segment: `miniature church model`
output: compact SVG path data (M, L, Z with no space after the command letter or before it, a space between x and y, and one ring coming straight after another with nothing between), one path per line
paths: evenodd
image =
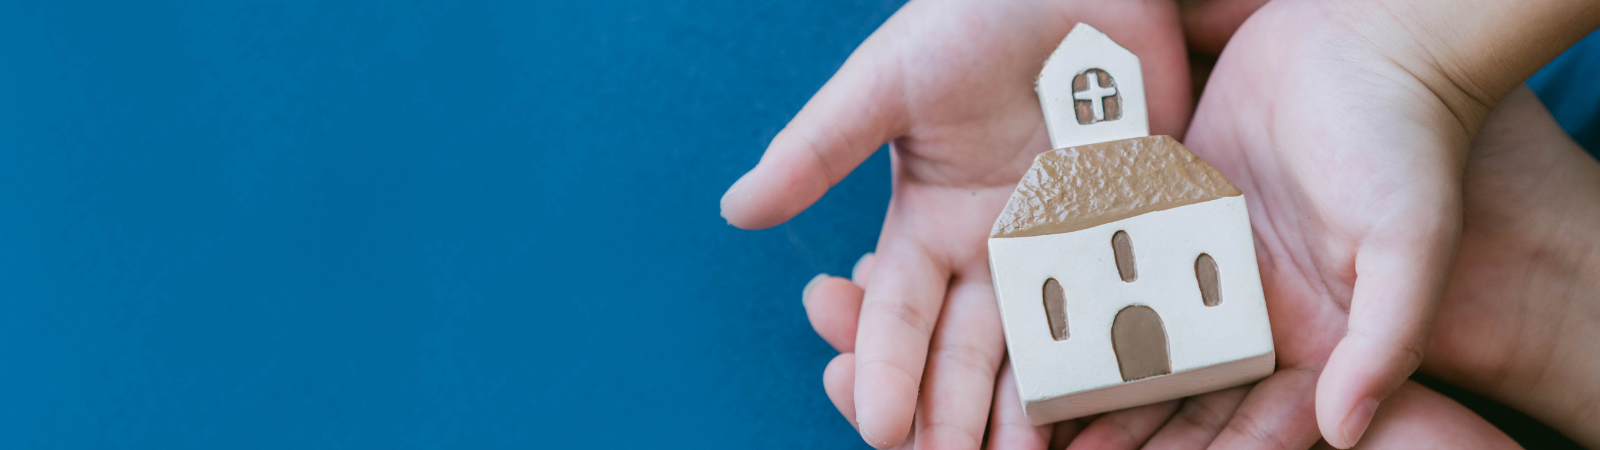
M1137 57L1089 25L1078 24L1046 62L1036 86L1054 150L1038 155L996 222L988 242L991 266L1011 361L1027 416L1036 425L1199 394L1257 381L1274 372L1274 350L1244 197L1236 186L1170 136L1150 136L1141 70Z

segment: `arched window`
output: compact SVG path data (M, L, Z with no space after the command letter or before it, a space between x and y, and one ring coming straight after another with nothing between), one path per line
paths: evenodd
M1119 230L1114 235L1112 239L1112 245L1114 253L1115 263L1121 279L1125 282L1134 282L1137 278L1137 269L1134 252L1129 235L1124 231Z
M1121 102L1122 98L1113 78L1106 70L1093 68L1074 76L1072 87L1076 119L1078 124L1085 125L1106 121L1120 120L1122 113Z
M1219 268L1212 256L1203 253L1195 260L1195 271L1204 305L1209 307L1219 305L1222 301L1220 289L1220 275Z
M1049 278L1043 285L1043 300L1049 328L1054 339L1058 341L1068 339L1069 333L1065 305L1065 291L1055 278Z

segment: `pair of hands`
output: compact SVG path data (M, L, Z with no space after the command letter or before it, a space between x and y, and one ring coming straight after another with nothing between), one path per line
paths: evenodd
M1600 397L1600 350L1591 345L1600 335L1600 237L1592 232L1600 223L1600 165L1575 145L1527 89L1520 89L1500 103L1471 151L1464 184L1466 225L1422 371L1521 409L1586 445L1600 445L1600 432L1591 425L1600 415L1591 408ZM1010 376L1002 372L987 432L988 448L1020 449L1103 448L1198 448L1206 446L1228 422L1249 389L1244 387L1042 427L1032 427L1022 413ZM1361 448L1519 448L1506 436L1458 403L1408 381L1385 401L1361 441ZM824 372L828 395L852 423L854 335L865 287L872 278L874 255L863 257L849 279L819 276L804 293L806 311L819 335L842 353ZM1256 447L1287 447L1284 442L1238 440Z
M1035 154L1050 150L1032 83L1046 57L1078 21L1092 24L1142 58L1152 133L1176 136L1240 187L1248 200L1278 357L1278 372L1253 387L1200 396L1194 413L1225 417L1187 433L1230 449L1244 444L1305 449L1321 437L1338 447L1350 447L1360 438L1378 407L1419 365L1461 225L1461 172L1477 124L1415 69L1416 56L1367 33L1390 12L1360 2L1333 4L1287 0L1260 7L1257 0L1216 0L1183 6L1164 0L1102 2L1031 0L918 0L907 5L871 36L775 139L757 167L732 186L722 200L723 217L741 228L766 228L794 217L885 142L892 142L894 192L856 320L849 324L849 352L830 364L827 379L850 381L847 392L828 392L869 443L882 449L910 442L923 446L979 447L994 409L998 427L1003 409L993 404L1005 349L987 265L985 242L991 224ZM1202 52L1227 44L1192 118L1187 40ZM1135 409L1122 414L1131 420L1105 427L1138 425Z

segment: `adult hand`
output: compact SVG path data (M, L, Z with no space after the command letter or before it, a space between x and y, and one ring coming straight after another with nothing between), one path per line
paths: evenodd
M1423 364L1423 371L1516 408L1552 426L1585 445L1600 445L1600 435L1590 426L1600 415L1592 405L1600 404L1600 351L1591 344L1600 338L1600 239L1593 232L1600 224L1600 166L1569 139L1529 90L1523 87L1509 94L1493 111L1470 152L1464 181L1466 226ZM1244 387L1188 398L1180 404L1160 404L1111 413L1099 418L1078 436L1084 442L1112 442L1104 448L1199 448L1208 445L1225 428L1253 424L1234 418L1247 393ZM1382 407L1359 447L1380 448L1426 442L1445 448L1496 448L1507 444L1503 436L1453 402L1407 381ZM1265 429L1241 428L1260 444L1288 448ZM1218 447L1241 443L1236 439Z
M1360 443L1356 448L1364 450L1435 448L1463 450L1518 449L1523 448L1502 432L1467 408L1445 396L1414 382L1406 381L1390 395L1379 409ZM1324 442L1312 448L1321 450L1334 448Z
M914 431L916 445L976 448L982 438L1004 346L987 264L986 239L993 221L1036 154L1050 150L1033 83L1046 58L1077 22L1090 23L1139 56L1144 69L1152 132L1182 136L1192 100L1176 4L1166 0L1072 1L1027 0L930 0L910 2L870 36L773 141L757 166L732 186L722 199L722 216L740 228L774 227L805 209L886 141L892 144L893 194L876 251L874 281L864 293L858 331L851 340L853 353L832 362L829 374L852 379L851 401L839 405L869 444L881 448L899 445Z
M1424 372L1519 409L1588 446L1600 446L1600 435L1591 426L1600 416L1600 360L1600 350L1592 345L1600 336L1600 239L1593 232L1600 224L1600 165L1567 137L1529 89L1520 88L1509 95L1494 109L1470 153L1464 180L1466 226L1422 367ZM1172 402L1105 414L1078 435L1083 442L1109 444L1099 448L1201 448L1209 444L1230 422L1249 388L1237 388ZM1507 444L1502 435L1456 403L1408 381L1385 402L1360 446L1366 448L1433 446L1445 448L1498 448ZM1026 442L1025 435L997 422L994 437ZM1010 406L1017 411L1008 417L1021 417L1020 406Z
M1425 373L1508 405L1548 424L1588 448L1600 448L1600 374L1600 284L1600 198L1600 164L1567 136L1530 90L1521 87L1503 100L1485 125L1468 162L1465 188L1466 218L1462 241L1421 370Z
M1597 9L1593 4L1553 1L1517 5L1495 0L1475 1L1471 7L1429 0L1404 3L1380 0L1331 3L1293 0L1267 3L1234 32L1196 32L1191 35L1232 35L1207 83L1187 140L1188 147L1233 180L1247 196L1278 357L1278 372L1253 387L1217 437L1216 448L1306 448L1320 437L1343 449L1357 443L1379 405L1420 364L1461 227L1462 173L1469 144L1495 104L1528 74L1592 28L1593 17L1540 28L1538 20ZM1482 34L1516 43L1485 48L1471 46ZM1248 0L1218 4L1252 5Z
M1402 36L1364 36L1371 22L1385 20L1364 3L1342 4L1289 1L1268 3L1242 24L1221 55L1202 96L1187 142L1189 148L1230 178L1247 196L1277 353L1278 371L1246 392L1212 446L1220 448L1308 448L1321 437L1336 447L1349 448L1360 438L1381 402L1418 367L1458 237L1461 218L1461 171L1476 124L1464 124L1430 82L1413 74L1409 53L1397 52Z
M1075 449L1196 448L1205 447L1228 420L1249 387L1235 388L1179 401L1165 402L1103 415L1036 427L1024 416L1008 363L999 377L993 414L988 428L986 448L1014 450ZM1511 449L1519 446L1490 424L1455 401L1408 380L1381 406L1359 448L1369 449L1405 449L1423 447L1463 449ZM847 417L853 417L852 400L854 331L873 260L870 254L854 269L853 280L820 276L805 295L806 312L818 334L843 354L827 367L824 377L827 394Z

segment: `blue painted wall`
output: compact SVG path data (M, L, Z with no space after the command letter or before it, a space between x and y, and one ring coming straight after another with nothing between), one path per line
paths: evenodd
M615 448L734 447L835 448L861 445L821 392L821 369L834 352L810 331L798 297L802 285L818 271L841 273L874 244L889 190L885 154L791 225L760 232L738 232L717 216L720 192L757 160L766 143L862 40L899 6L896 1L618 1L593 2L3 2L0 9L0 399L0 448Z

